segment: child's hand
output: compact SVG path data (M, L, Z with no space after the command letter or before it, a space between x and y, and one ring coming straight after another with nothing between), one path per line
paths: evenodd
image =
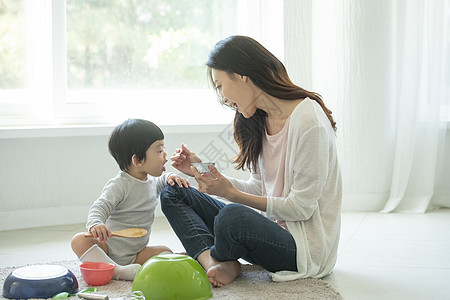
M177 175L170 175L167 179L167 183L172 186L173 186L177 183L179 186L180 187L190 187L190 183L185 179Z
M93 237L97 239L101 242L106 242L107 239L111 237L112 234L110 229L105 225L103 224L98 224L100 225L96 225L90 228L90 232L93 236Z

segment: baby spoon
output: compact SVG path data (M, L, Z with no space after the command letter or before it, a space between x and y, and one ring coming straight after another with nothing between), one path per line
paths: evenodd
M118 231L112 231L112 236L118 237L135 238L144 236L147 234L147 230L140 228L129 228L127 229L126 229ZM84 237L92 237L94 236L90 233L85 233Z

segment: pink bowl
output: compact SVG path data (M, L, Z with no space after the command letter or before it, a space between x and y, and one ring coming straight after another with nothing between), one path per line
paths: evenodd
M84 280L88 285L94 286L98 286L108 284L112 278L115 269L115 265L109 263L89 262L83 262L80 266L81 273Z

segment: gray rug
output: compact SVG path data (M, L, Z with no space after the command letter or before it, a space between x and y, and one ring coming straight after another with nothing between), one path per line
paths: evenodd
M260 267L251 265L242 265L242 272L235 281L230 284L220 288L213 288L213 299L278 299L282 300L299 299L316 300L314 299L329 300L342 299L342 296L327 283L319 279L300 279L295 281L285 282L272 282L269 273ZM109 295L109 298L129 297L132 283L128 281L120 281L112 280L109 284L97 287L98 289L97 293ZM61 265L72 271L78 280L80 292L88 287L81 275L78 261L74 260L72 261L63 261L48 263L50 264ZM5 268L0 268L0 284L1 290L3 293L3 283L6 277L13 271L20 267L7 267ZM77 297L67 298L70 299L77 299ZM2 296L0 299L6 299Z

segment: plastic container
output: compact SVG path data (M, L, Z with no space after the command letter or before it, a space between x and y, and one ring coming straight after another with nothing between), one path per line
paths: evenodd
M88 285L95 286L99 286L104 285L109 283L112 278L115 269L115 265L109 263L91 262L83 262L80 266L81 273L84 280Z
M209 166L210 165L215 165L215 163L211 162L207 162L205 163L192 163L192 167L193 166L197 169L199 173L204 174L210 173Z
M212 297L211 285L205 271L197 261L186 255L172 254L162 254L151 258L141 266L132 284L132 291L141 291L147 300L152 299L191 300L207 299Z

